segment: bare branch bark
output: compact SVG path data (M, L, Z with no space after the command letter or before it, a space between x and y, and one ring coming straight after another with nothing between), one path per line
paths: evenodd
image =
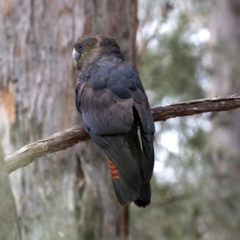
M6 158L6 164L8 172L10 173L33 162L36 159L42 156L69 148L78 143L90 139L89 135L85 131L83 125L77 125L64 131L56 133L48 138L29 144L23 147L19 150L10 156ZM218 112L232 110L240 107L240 94L237 94L226 97L219 97L196 100L178 103L160 107L153 108L152 111L153 117L155 122L160 121L164 121L170 118L180 117L209 112Z
M226 97L215 97L203 99L195 100L173 104L161 107L157 107L152 109L153 117L155 122L158 121L164 121L170 118L180 117L187 116L204 113L211 112L218 112L232 110L240 107L240 93L239 93Z

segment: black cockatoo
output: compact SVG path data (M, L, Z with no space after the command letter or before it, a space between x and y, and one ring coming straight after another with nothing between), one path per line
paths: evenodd
M112 181L116 195L121 205L125 206L133 201L138 207L144 207L150 204L151 193L150 182L154 165L154 152L153 143L155 128L148 100L137 71L125 61L120 49L115 40L107 36L101 35L94 36L87 36L77 39L72 54L73 60L75 61L80 72L76 89L76 105L78 110L82 115L83 122L85 129L89 134L91 138L106 154L109 158L109 168Z

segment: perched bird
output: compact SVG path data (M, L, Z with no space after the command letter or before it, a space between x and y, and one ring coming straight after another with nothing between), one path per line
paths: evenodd
M85 129L89 134L91 138L106 154L109 158L109 165L110 173L116 196L122 206L127 206L130 202L134 202L138 207L145 207L150 204L151 193L150 182L152 175L154 164L154 152L153 143L155 128L148 100L137 71L125 61L120 49L115 40L107 36L101 35L94 36L87 36L77 39L72 54L72 58L76 63L79 71L78 82L76 89L76 105L78 110L82 115L83 122Z

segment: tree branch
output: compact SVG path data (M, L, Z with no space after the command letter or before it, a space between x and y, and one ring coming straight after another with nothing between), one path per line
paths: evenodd
M10 173L33 162L36 159L42 156L62 150L69 148L78 143L90 139L89 135L85 131L83 125L76 125L64 131L59 132L47 138L27 145L23 147L19 150L10 156L6 158L6 164L8 172ZM240 94L236 94L231 96L225 97L220 97L203 99L191 101L183 102L166 106L153 108L152 111L154 121L164 121L170 118L185 116L209 112L216 112L232 110L240 107Z

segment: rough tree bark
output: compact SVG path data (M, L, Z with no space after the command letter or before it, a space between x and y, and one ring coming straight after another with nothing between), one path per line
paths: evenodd
M116 199L109 176L108 163L106 155L91 141L82 144L79 156L79 167L78 175L79 177L75 184L80 187L76 197L78 204L76 205L77 215L77 223L79 223L79 239L87 240L98 239L127 239L128 229L128 208L122 208ZM121 1L101 0L103 1L88 0L84 0L84 4L83 9L84 13L84 22L83 35L88 35L105 34L115 38L120 45L122 51L125 57L126 61L135 66L136 64L136 56L135 41L137 26L137 0L130 1L126 0Z
M219 235L212 227L214 235L209 235L211 240L213 236L218 239L239 239L240 211L239 199L240 195L239 187L240 177L239 173L240 171L239 157L240 153L240 126L239 122L240 116L240 112L236 110L217 114L213 119L213 130L211 135L213 150L212 148L213 171L218 188L215 189L218 203L216 206L220 207L221 212L229 212L233 211L230 217L231 221L225 222L224 229ZM213 74L212 91L210 94L223 95L231 94L240 90L240 83L239 79L240 73L240 53L240 0L219 0L215 2L210 25L212 53ZM225 201L227 199L231 199L231 208L227 208ZM231 191L227 191L226 185L230 187ZM219 225L222 226L220 221Z
M74 99L75 82L77 75L71 59L72 46L77 37L86 34L107 34L115 37L120 44L126 59L134 66L136 62L135 41L137 22L137 1L112 1L108 0L100 1L86 0L78 1L72 0L68 1L62 0L47 1L43 0L36 1L32 0L0 0L0 18L1 22L0 37L0 63L1 67L0 92L0 99L4 104L4 109L0 123L0 129L4 128L4 135L2 139L3 147L6 155L26 144L48 136L74 125L76 121L76 115ZM52 156L48 156L13 174L12 181L18 208L18 213L21 219L21 229L24 240L40 239L51 240L62 238L73 240L78 239L126 239L128 222L127 215L127 209L122 209L117 202L110 183L106 157L95 146L91 141L81 146L75 151L71 149L63 153ZM79 237L76 233L76 220L77 216L77 221ZM79 202L84 202L84 207L80 207ZM74 195L77 205L72 201ZM75 186L78 190L74 191Z
M63 130L75 124L75 105L74 101L75 73L71 58L72 47L77 29L76 22L81 22L80 5L78 1L68 1L60 0L56 1L12 0L3 0L0 5L0 18L1 22L0 37L0 62L1 66L0 93L0 101L4 103L0 121L0 129L4 128L4 135L2 139L3 147L6 155L23 145L41 138L48 136L54 132ZM73 240L77 239L76 233L73 194L75 175L75 161L73 151L70 150L61 154L50 156L35 162L30 166L17 172L12 175L13 190L16 200L19 217L21 221L21 231L24 240L40 239L51 240L63 238Z

